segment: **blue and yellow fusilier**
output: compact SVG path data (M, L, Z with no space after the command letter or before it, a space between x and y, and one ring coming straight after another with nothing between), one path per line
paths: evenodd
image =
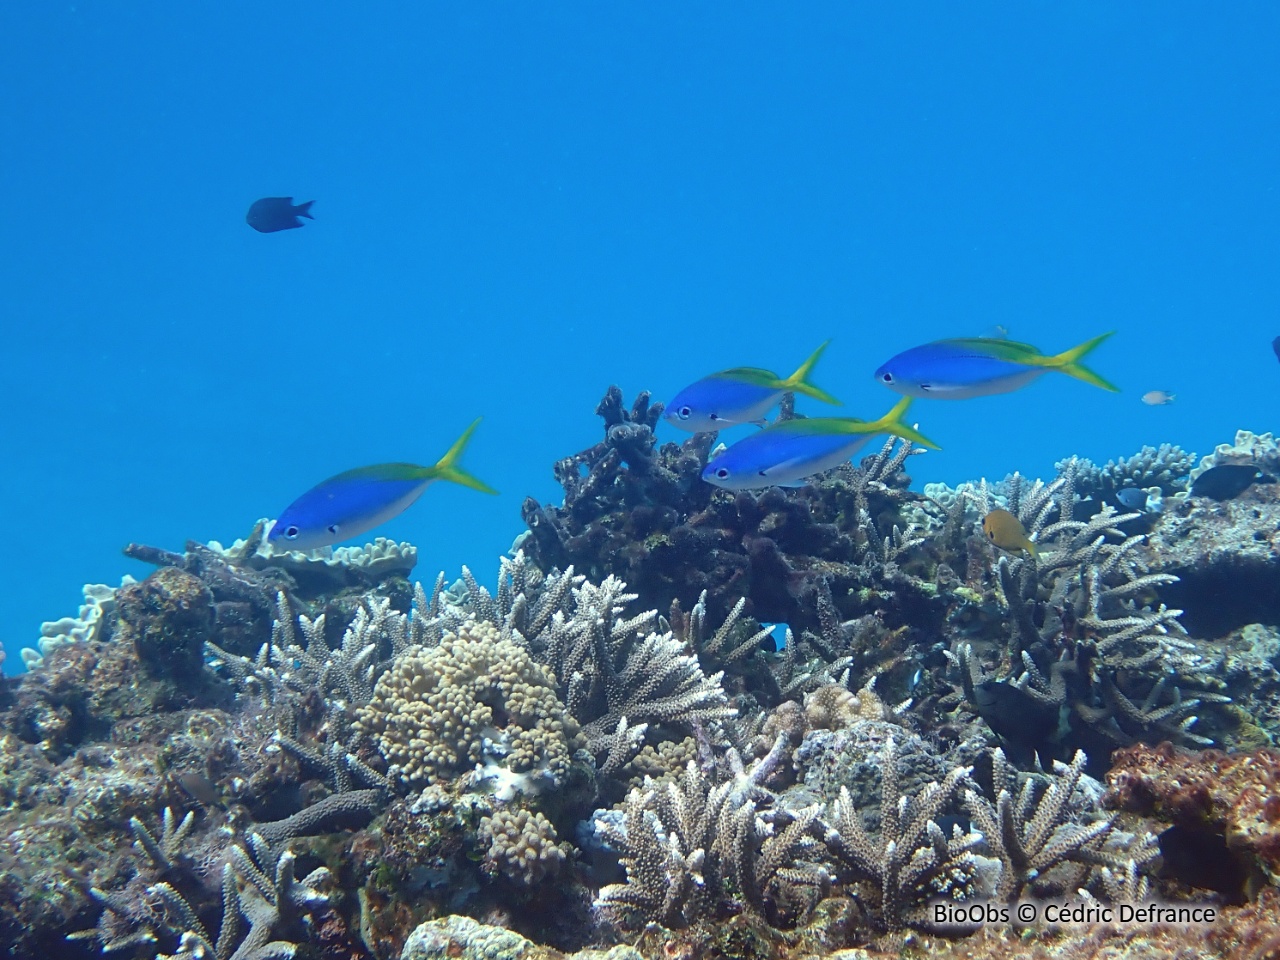
M445 480L491 494L498 492L463 470L457 462L480 420L476 419L435 465L425 466L403 463L381 464L354 469L332 477L303 494L283 511L268 535L269 540L286 547L304 550L327 546L359 535L397 516L415 502L430 484L438 480Z
M663 417L674 426L692 432L715 431L741 423L763 424L765 414L788 392L800 393L837 406L839 401L810 382L808 377L830 341L825 341L790 377L782 378L772 371L749 367L734 368L710 375L681 390L669 403Z
M943 340L913 348L897 355L876 370L876 379L898 393L908 396L958 400L1010 392L1019 389L1048 371L1058 371L1114 393L1118 388L1079 362L1112 334L1106 333L1057 355L1044 355L1034 346L1009 340L978 338Z
M804 418L776 423L736 443L711 460L701 473L702 479L716 486L732 490L760 489L771 486L801 486L808 477L838 466L851 458L877 434L891 434L932 449L940 448L901 419L912 402L910 398L903 398L881 419L869 422L851 418Z

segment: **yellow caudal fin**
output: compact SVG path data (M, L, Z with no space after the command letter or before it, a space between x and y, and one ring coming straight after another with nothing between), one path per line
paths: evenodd
M812 370L830 342L829 340L822 343L791 376L781 382L781 387L785 390L803 394L833 405L841 405L839 401L831 395L809 381Z
M1120 392L1118 388L1079 361L1112 335L1113 331L1091 339L1058 355L1043 358L1041 365L1058 370L1082 381L1112 392Z
M884 416L870 425L877 428L876 432L883 432L892 434L913 443L935 450L941 449L939 446L920 433L913 426L906 423L902 419L911 404L912 397L904 397Z
M432 468L427 468L435 479L445 480L483 492L496 495L497 491L462 469L458 462L472 434L480 422L478 417L471 424L438 462Z

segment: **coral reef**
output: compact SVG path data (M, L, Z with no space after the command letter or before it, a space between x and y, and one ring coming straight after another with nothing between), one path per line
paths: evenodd
M910 492L903 466L912 452L909 445L889 443L859 469L840 468L827 483L796 489L772 488L759 494L718 492L698 479L715 435L699 433L679 446L667 444L657 450L651 429L658 416L643 394L627 413L616 388L611 388L597 411L605 420L605 440L556 464L556 477L566 491L563 507L545 506L529 498L522 509L532 535L524 548L543 570L572 566L598 581L611 574L625 580L639 596L642 606L665 610L675 601L689 609L701 598L712 620L723 620L741 598L746 598L746 612L760 621L789 623L797 631L818 627L811 597L816 590L828 589L844 617L852 617L876 604L890 606L900 619L927 620L936 613L934 583L921 579L910 562L918 543L908 528L894 528L899 506L924 499Z
M564 504L524 503L527 530L487 587L466 567L456 581L408 582L417 550L387 541L308 554L272 551L262 526L230 547L190 542L182 553L133 544L125 552L156 567L144 581L87 589L81 616L51 623L25 674L0 683L0 943L14 955L217 958L498 956L627 960L653 957L1066 956L1173 950L1240 956L1274 952L1279 880L1280 621L1274 439L1243 432L1192 471L1190 455L1168 444L1099 467L1068 457L1049 481L1014 476L912 492L904 470L914 451L898 441L799 488L730 495L697 479L716 438L659 445L653 432L661 410L643 395L628 409L615 388L600 403L604 438L556 465ZM1028 898L1041 902L1210 904L1222 914L1213 927L1062 929L938 921L931 903L1004 906ZM1003 553L982 535L982 519L996 506L1015 514L1036 546L1035 556ZM1115 495L1135 487L1147 496L1121 513Z
M1176 445L1166 443L1156 447L1147 446L1131 457L1110 461L1099 467L1087 459L1077 458L1074 463L1076 490L1079 495L1118 508L1116 493L1125 489L1148 490L1156 487L1165 498L1189 489L1196 457ZM1068 466L1069 461L1061 461L1056 466L1060 473Z

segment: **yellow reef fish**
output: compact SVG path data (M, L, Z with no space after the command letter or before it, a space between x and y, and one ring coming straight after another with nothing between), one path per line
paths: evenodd
M1038 549L1035 543L1030 540L1023 525L1012 512L1002 509L995 509L988 513L983 521L983 531L987 538L996 546L1009 551L1025 550L1033 557L1038 557Z

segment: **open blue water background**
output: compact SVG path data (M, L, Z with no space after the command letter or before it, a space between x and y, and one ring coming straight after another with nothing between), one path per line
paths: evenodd
M913 416L946 450L913 461L916 481L1052 472L1053 461L1075 452L1101 461L1167 440L1204 452L1239 428L1274 429L1280 368L1268 342L1280 332L1280 8L1272 4L515 4L176 3L13 0L0 6L0 496L0 633L13 667L44 621L77 611L81 583L147 572L118 553L131 540L180 550L186 538L231 540L331 473L384 460L434 461L473 417L484 416L466 464L503 492L499 499L440 485L380 533L420 544L424 577L468 563L486 575L520 529L521 498L560 499L551 464L600 438L594 405L610 382L663 397L707 372L747 363L789 372L825 337L834 340L815 377L859 416L878 416L896 399L869 376L893 352L933 338L979 334L995 324L1054 353L1109 328L1119 332L1091 361L1125 390L1117 396L1053 375L1014 396L962 403L918 402ZM242 220L249 202L267 194L315 200L315 222L300 230L260 236ZM1137 398L1152 387L1177 391L1176 404L1150 409Z

